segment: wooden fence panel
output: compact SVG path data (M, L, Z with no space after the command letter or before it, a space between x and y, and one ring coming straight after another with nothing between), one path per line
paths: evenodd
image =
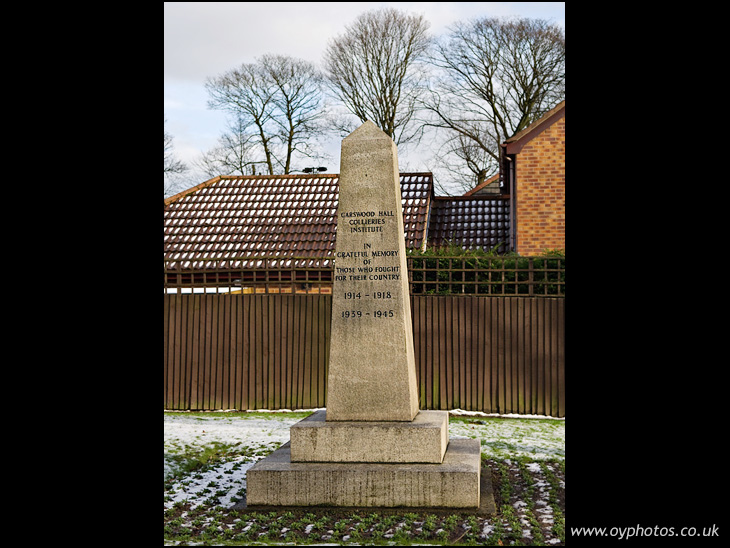
M164 362L164 399L166 408L176 408L177 402L171 397L170 386L171 385L170 372L171 357L170 348L171 341L170 340L171 333L170 310L176 300L171 298L165 297L164 316L164 333L163 346L165 359Z
M325 407L332 301L331 295L251 294L169 294L164 296L164 405L166 409L288 409ZM494 413L540 414L565 417L565 298L444 296L411 296L416 369L421 409L461 409Z

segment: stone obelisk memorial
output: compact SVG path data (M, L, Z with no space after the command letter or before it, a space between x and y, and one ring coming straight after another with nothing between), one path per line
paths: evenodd
M446 508L475 509L480 506L480 441L475 439L448 439L448 411L419 410L397 150L394 141L369 120L342 141L332 307L332 320L326 410L316 412L290 428L290 442L250 468L247 474L247 506L298 506Z

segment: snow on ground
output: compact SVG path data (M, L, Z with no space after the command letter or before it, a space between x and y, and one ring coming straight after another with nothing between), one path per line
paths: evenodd
M248 453L262 452L269 453L289 440L289 428L301 419L301 415L295 416L285 413L271 413L271 418L260 418L256 416L211 414L207 416L198 414L176 413L165 413L164 418L165 478L176 471L175 455L183 455L216 444L231 446L233 451L249 448Z
M175 482L166 494L165 508L172 508L176 502L189 502L192 510L213 498L212 506L221 506L228 508L234 505L243 495L245 488L245 477L247 471L255 462L245 462L247 457L235 457L203 472L189 476L183 480Z
M456 438L480 438L483 452L484 456L504 458L526 456L537 459L565 457L565 420L539 416L510 415L502 416L454 410L449 413L455 418L449 421L449 436ZM283 412L270 412L270 418L261 418L261 412L249 416L238 413L229 415L218 413L207 416L201 414L169 413L164 414L164 435L165 453L185 453L191 449L216 443L273 449L289 440L289 428L301 419L301 415L293 415Z
M484 418L477 416L469 416L469 421L449 420L449 435L454 438L480 438L482 455L492 458L529 457L535 459L565 459L565 420L541 418L538 420L533 417L525 418L524 416L512 415L508 417L491 415Z
M177 502L188 501L193 509L211 499L213 504L230 507L241 497L245 489L245 476L248 469L258 460L289 440L289 427L302 419L301 415L295 416L284 413L271 413L271 418L260 418L256 416L211 414L207 416L197 414L175 413L164 413L164 477L173 476L178 470L176 456L195 453L207 447L221 445L228 447L232 453L245 452L245 456L239 455L226 459L204 471L184 476L174 483L166 493L165 508L170 508Z
M213 503L231 507L245 490L245 472L258 460L289 440L289 428L302 419L302 414L271 412L269 417L262 418L261 414L210 414L164 413L165 480L178 471L178 456L190 455L207 447L226 446L234 456L226 459L202 472L185 475L173 484L166 497L165 507L169 508L178 501L188 501L194 507L213 497ZM488 457L505 458L525 456L535 459L565 458L565 420L517 416L504 417L455 411L449 422L449 436L455 438L480 438L482 454ZM538 464L529 464L537 471Z
M216 525L216 507L231 508L245 496L247 470L256 462L288 440L290 427L302 419L304 415L283 412L257 413L201 413L165 412L164 417L165 483L165 510L171 510L179 502L190 504L179 517L181 528L191 530ZM519 464L510 458L524 456L539 460L565 458L565 420L546 417L512 415L508 417L455 410L450 412L449 435L454 438L467 437L480 438L482 454L490 458L504 459L512 474L519 474ZM531 516L543 529L546 544L558 543L559 539L550 531L555 518L549 503L550 486L541 469L543 463L529 462L525 466L535 480L534 487L539 496ZM228 455L193 472L181 473L178 467L185 459L221 445ZM529 541L532 536L527 504L518 498L514 498L511 502L524 537ZM494 531L494 524L488 520L480 526L481 538L487 538ZM201 516L196 507L210 508ZM555 471L557 465L546 463L547 469ZM508 523L503 520L502 527L509 531ZM560 480L560 488L565 489L564 481ZM325 534L320 540L329 538Z
M164 436L166 449L175 448L179 451L184 451L188 448L211 444L216 442L230 445L243 444L260 446L285 443L289 438L289 427L299 421L301 417L292 418L286 414L271 413L271 418L250 418L240 415L223 416L218 414L207 417L198 415L176 414L166 413L164 417Z

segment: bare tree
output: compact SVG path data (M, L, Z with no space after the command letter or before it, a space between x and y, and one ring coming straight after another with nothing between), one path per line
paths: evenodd
M312 149L312 140L327 130L321 122L324 116L322 86L322 76L312 63L279 55L265 55L259 60L266 73L273 83L276 90L272 98L275 109L272 119L277 129L276 134L284 149L282 156L285 164L279 166L288 174L292 168L292 156L297 152L305 156L315 154Z
M250 128L257 141L261 145L270 174L274 173L271 145L272 137L269 129L272 107L272 97L274 93L274 86L267 77L259 64L242 64L239 68L233 69L215 78L208 78L205 84L210 96L208 103L209 108L224 110L230 113L246 128Z
M492 162L490 157L486 150L472 139L460 133L456 133L449 136L442 144L438 151L434 152L433 157L435 164L446 177L442 180L434 180L434 184L441 194L450 195L454 193L460 194L469 190L479 183L494 175L498 170L498 166ZM446 183L450 183L449 188Z
M187 173L190 169L183 162L176 158L173 152L173 138L165 128L164 133L164 197L166 198L173 195L183 189L186 185L183 174ZM165 118L165 125L167 121Z
M289 173L292 168L292 160L297 153L307 157L313 154L309 143L325 128L317 122L323 117L323 98L321 90L321 77L312 63L288 57L276 55L265 55L252 64L245 64L218 77L208 79L205 84L210 96L209 107L229 112L236 118L238 127L236 144L241 145L245 142L248 151L259 151L258 163L265 163L270 175L278 172ZM240 139L245 133L246 139Z
M202 154L200 158L194 163L207 177L211 178L221 174L232 175L248 175L256 173L256 164L266 164L261 159L261 148L256 141L255 135L246 132L245 122L240 118L236 118L229 126L228 131L219 138L217 146Z
M425 77L423 60L431 41L428 32L429 24L422 15L407 15L392 8L384 8L363 13L341 35L330 41L325 52L324 59L329 87L338 99L362 122L368 120L372 121L400 145L418 138L419 128L413 123L418 99L424 89ZM340 128L345 131L350 128Z
M167 176L173 174L177 174L184 173L188 169L186 165L175 157L172 150L173 147L172 142L173 138L165 128L164 133L164 175Z
M446 129L448 137L441 150L454 161L464 166L475 176L497 172L498 167L500 143L526 127L565 97L565 38L561 28L544 20L485 18L454 25L447 36L436 46L431 62L442 70L440 78L433 83L432 90L422 105L431 115L426 121L426 126ZM472 187L473 179L465 186Z

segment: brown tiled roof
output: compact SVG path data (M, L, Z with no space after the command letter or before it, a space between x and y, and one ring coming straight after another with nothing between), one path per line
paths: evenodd
M470 190L464 193L463 196L469 196L478 195L479 191L496 182L499 180L500 175L501 174L497 173L486 179Z
M428 245L435 247L453 244L470 248L480 247L487 251L503 242L505 251L509 245L509 197L470 196L468 197L437 197L433 200L428 237Z
M330 258L334 251L339 178L337 174L296 175L219 176L165 200L164 217L164 256L166 269L212 269L270 267L331 267ZM427 225L429 203L433 192L433 178L431 173L400 173L406 244L407 248L421 248Z

